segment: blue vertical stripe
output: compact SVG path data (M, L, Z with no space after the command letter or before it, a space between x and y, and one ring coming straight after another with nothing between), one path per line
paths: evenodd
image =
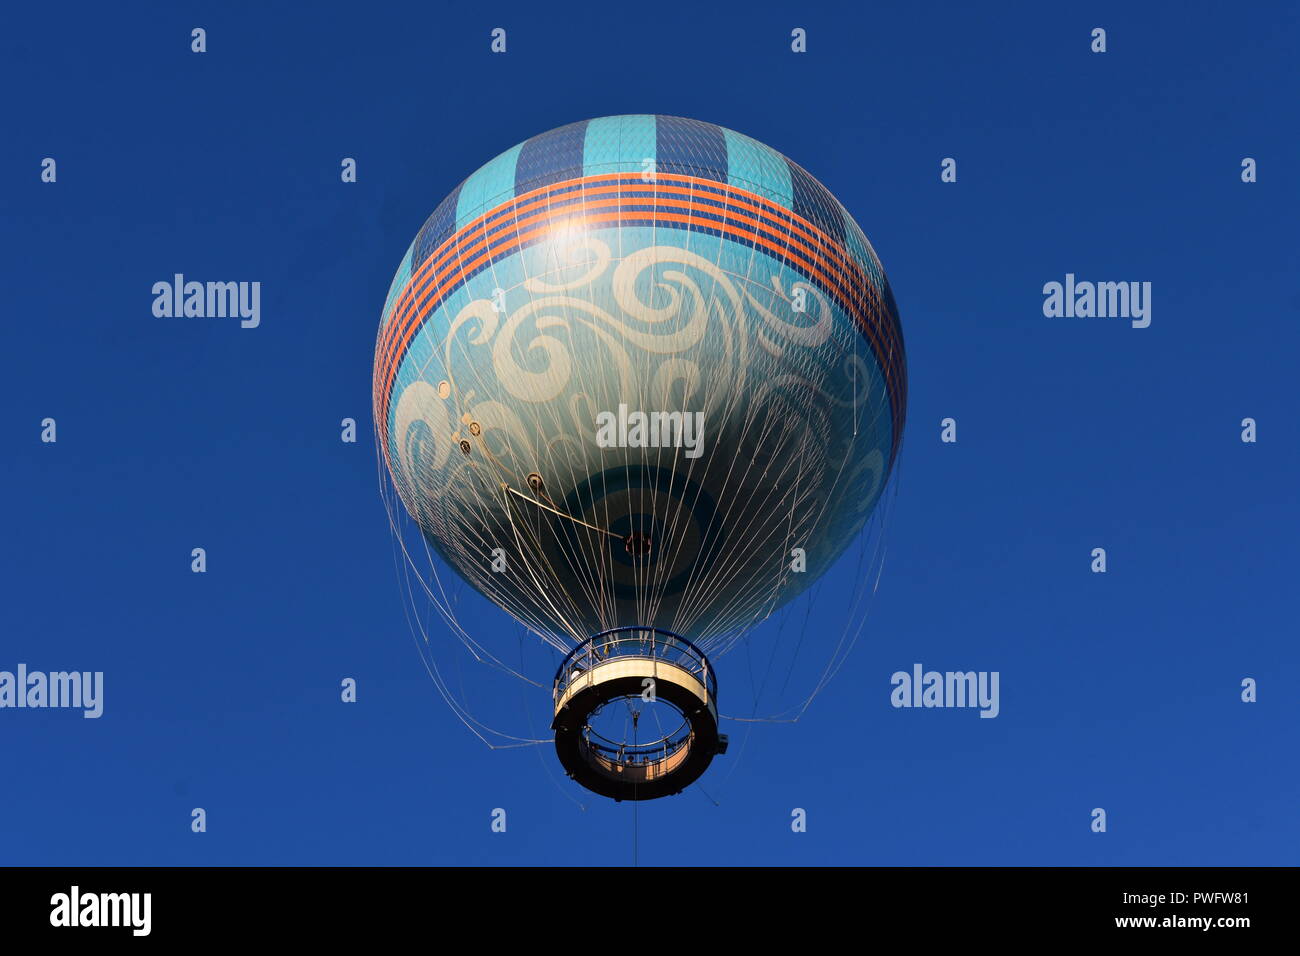
M669 116L658 116L656 123L656 150L657 168L662 171L725 182L728 178L727 145L723 130L715 125Z
M413 243L412 270L417 269L439 245L452 234L461 186L457 186L440 204L421 229Z
M838 203L820 183L794 162L787 160L792 182L792 197L791 208L796 214L813 223L843 244L845 240L845 228L842 214Z
M543 186L582 176L584 171L584 152L588 120L568 125L525 141L519 152L515 175L515 195Z

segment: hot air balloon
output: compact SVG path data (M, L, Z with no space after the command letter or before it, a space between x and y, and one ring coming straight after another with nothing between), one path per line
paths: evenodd
M848 211L803 168L756 140L716 125L671 116L625 115L577 122L528 139L477 169L439 204L405 252L385 301L373 365L374 417L381 458L393 492L437 560L564 655L551 682L554 744L565 773L588 789L616 799L647 799L679 792L701 775L728 741L719 731L717 661L754 626L809 587L861 532L890 476L903 433L907 371L897 307L878 257Z

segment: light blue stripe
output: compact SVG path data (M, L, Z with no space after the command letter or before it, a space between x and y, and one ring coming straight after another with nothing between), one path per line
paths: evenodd
M728 154L728 183L757 193L787 208L791 208L793 193L792 183L788 164L782 156L763 144L746 136L724 128L724 132Z
M468 178L463 185L458 196L455 229L459 230L487 209L499 204L513 196L515 191L515 175L517 159L523 144L519 144L487 163Z
M656 156L656 124L654 115L628 115L607 117L592 120L588 123L584 143L584 172L590 175L614 172L654 172Z

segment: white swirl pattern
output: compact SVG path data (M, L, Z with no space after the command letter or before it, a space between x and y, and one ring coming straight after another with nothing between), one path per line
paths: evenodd
M854 326L823 291L753 251L715 238L711 257L694 250L708 245L692 236L689 249L663 241L638 247L625 228L565 237L500 263L467 284L457 306L434 314L419 334L429 340L423 367L404 366L396 381L391 426L395 482L404 503L438 550L474 586L529 625L579 640L598 629L623 624L658 624L703 641L731 633L794 596L838 556L860 529L881 491L891 439L887 397L874 358ZM703 413L707 448L697 460L674 448L600 448L595 441L595 414L619 408ZM654 527L656 553L645 559L628 552L619 539L554 515L556 510L618 535ZM808 551L809 574L790 576L784 562L792 543ZM490 572L487 555L496 546L511 552L510 571ZM505 313L496 312L492 291L511 276ZM786 290L804 289L807 308L802 315L791 311ZM541 474L545 491L534 496L527 483L531 474ZM619 259L603 236L632 251ZM440 380L451 386L447 399L438 394Z

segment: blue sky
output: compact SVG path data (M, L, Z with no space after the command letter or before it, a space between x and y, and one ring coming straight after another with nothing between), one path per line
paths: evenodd
M0 709L0 861L9 864L631 864L635 811L559 787L550 748L490 752L462 728L431 685L406 627L369 431L369 378L378 316L397 260L437 202L479 164L531 135L576 119L636 112L687 115L741 131L789 155L825 183L859 221L885 264L900 307L909 356L909 412L884 572L863 641L801 723L731 730L733 746L697 789L637 808L640 864L1296 864L1299 855L1294 570L1299 567L1295 366L1300 344L1296 257L1296 8L1283 3L1228 9L1207 4L925 5L693 4L674 9L588 5L280 5L175 3L136 19L98 6L15 9L0 44L8 108L0 170L6 310L0 409L6 513L0 667L105 672L105 714ZM1001 714L891 708L889 675L914 665L1001 673ZM153 317L150 288L174 275L262 282L262 323ZM1043 317L1042 285L1073 272L1082 279L1152 282L1152 323ZM827 652L837 594L852 589L852 557L822 584L807 636ZM472 620L480 639L513 648L519 628L500 613ZM744 684L743 657L724 659L721 688ZM344 416L363 423L358 444L338 441ZM489 30L507 28L508 54L489 54ZM339 680L358 679L359 702L339 703ZM808 54L789 52L791 28L808 30ZM343 156L358 159L358 183L339 182ZM939 421L957 419L958 443L939 443ZM1107 548L1107 574L1088 571L1093 547ZM207 549L208 573L190 573L191 548ZM1242 157L1258 160L1259 182L1240 182ZM1108 53L1090 53L1090 30L1107 29ZM194 26L208 30L208 53L189 52ZM1239 701L1244 677L1258 680L1259 703ZM58 443L39 442L44 417L58 420ZM958 182L940 183L942 158L958 160ZM190 832L191 808L208 811L208 832ZM58 160L58 182L39 182L45 156ZM1107 809L1107 833L1090 832L1092 808ZM1258 442L1240 442L1245 416L1258 420ZM507 833L489 830L494 807L508 810ZM794 807L808 811L807 833L790 831Z

